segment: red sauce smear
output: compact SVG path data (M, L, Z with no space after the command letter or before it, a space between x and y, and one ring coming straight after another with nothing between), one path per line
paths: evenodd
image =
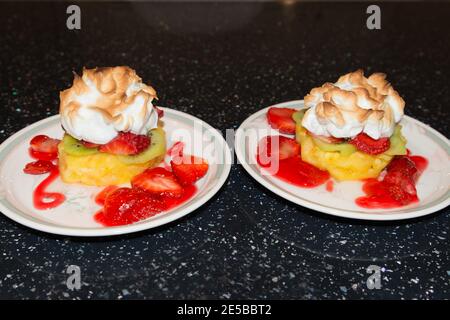
M103 208L96 213L95 212L94 218L97 222L105 226L114 226L125 225L139 221L153 216L174 208L186 202L194 196L197 190L196 185L189 185L184 187L184 191L181 197L175 198L160 196L156 198L155 196L148 194L144 191L133 191L135 189L127 188L121 188L122 189L126 189L133 195L131 195L136 201L133 207L123 206L120 205L116 207L112 206L113 210L108 211ZM119 188L114 186L108 186L97 195L96 200L97 203L103 205L106 197L107 196ZM146 210L146 208L151 208L151 210Z
M36 188L33 193L33 203L35 207L40 210L50 209L58 206L65 201L65 197L63 194L54 192L46 192L46 188L59 176L59 170L56 165L50 172L49 176L42 181Z
M355 201L359 206L372 209L379 208L392 208L404 206L419 201L417 194L416 187L417 180L426 168L428 164L427 159L421 156L413 156L408 149L406 156L396 156L387 167L386 174L382 180L374 179L368 179L363 181L363 190L366 195L358 198ZM318 186L326 182L325 188L328 192L332 192L334 188L334 183L327 171L320 170L312 165L302 161L300 147L296 145L295 139L285 138L280 143L278 149L272 150L269 144L273 143L277 136L270 136L262 138L259 143L256 158L258 164L272 175L284 181L297 186L309 188Z
M297 186L307 188L316 187L326 182L331 177L327 171L321 170L302 160L300 153L296 154L285 159L279 160L275 154L271 155L265 155L263 149L258 147L258 150L256 159L259 165L267 170L272 175L284 181ZM263 138L259 144L264 143L266 138ZM298 150L300 150L300 146L298 146Z
M173 158L177 156L182 156L184 147L185 146L184 142L180 141L174 143L172 147L167 151L167 155Z
M334 188L334 184L333 180L329 180L328 182L327 180L326 187L325 185L327 191L330 192L332 192Z
M114 185L110 185L110 186L105 187L101 192L96 195L95 200L95 201L98 205L103 206L107 195L119 188L119 187Z
M397 172L390 171L390 167L393 162L403 158L401 157L396 157L388 167L386 175L383 180L371 179L367 179L363 185L363 190L366 195L358 198L355 200L356 204L362 207L371 209L380 208L384 209L400 207L417 202L419 201L415 185L418 179L428 165L427 159L421 156L413 156L407 155L403 157L412 161L414 167L411 167L408 172L404 169L399 167ZM390 173L391 177L387 178ZM393 174L395 177L391 178Z

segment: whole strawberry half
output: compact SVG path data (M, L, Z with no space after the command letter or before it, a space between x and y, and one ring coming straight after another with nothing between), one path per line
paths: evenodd
M390 146L389 138L381 138L376 140L364 133L360 133L352 139L349 142L355 146L358 150L372 155L380 154L388 150Z
M144 190L155 195L174 197L180 197L183 193L183 188L175 176L172 172L164 168L160 167L152 168L146 170L140 174L135 176L131 181L132 187Z
M296 124L292 117L293 113L297 110L288 108L279 108L273 107L268 110L267 114L267 118L268 122L272 128L277 129L279 132L287 134L295 134Z
M178 157L171 161L171 165L173 173L177 178L180 183L184 185L189 185L194 183L201 178L206 175L209 167L207 161L202 158L189 155L183 155L182 157Z
M99 152L109 153L117 155L134 155L139 153L146 149L150 144L150 138L145 135L137 135L130 132L120 132L117 137L105 144L99 146Z

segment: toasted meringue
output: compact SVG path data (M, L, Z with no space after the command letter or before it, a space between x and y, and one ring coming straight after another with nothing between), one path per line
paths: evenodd
M60 112L62 125L66 132L77 139L99 144L105 144L117 136L120 131L131 132L137 134L146 134L151 128L157 128L158 116L152 105L152 100L157 97L155 91L151 86L145 85L133 69L125 66L115 67L84 69L81 77L75 74L72 87L60 92Z
M302 126L316 135L331 136L339 138L351 138L362 132L375 139L392 136L396 123L400 121L404 113L405 102L386 80L386 75L381 73L375 73L366 78L361 69L357 71L341 76L336 83L326 83L320 87L314 88L304 99L305 106L309 108L302 119Z

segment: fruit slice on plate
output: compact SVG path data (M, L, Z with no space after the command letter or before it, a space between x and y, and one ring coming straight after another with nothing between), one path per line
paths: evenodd
M64 137L63 142L59 146L59 164L61 176L64 182L72 183L79 182L84 184L100 186L115 185L130 182L131 178L147 169L160 163L165 155L166 144L164 131L160 128L150 130L149 139L150 143L146 149L135 155L117 155L100 151L96 148L88 148L79 141L68 135ZM119 146L120 143L115 145Z
M50 172L55 166L51 161L43 160L38 160L27 164L24 169L23 168L24 173L35 175L38 175Z
M146 191L152 194L157 195L173 197L180 197L183 193L183 188L176 178L174 174L170 171L166 169L161 167L154 168L148 169L136 176L131 180L131 184L133 188L138 188Z
M39 152L48 153L57 153L57 148L60 141L61 140L51 138L45 135L36 135L30 142L30 148L35 151Z
M91 148L86 146L84 142L78 140L67 134L65 134L62 141L64 151L69 155L76 156L85 156L95 154L99 151L95 148Z
M283 160L300 154L301 149L299 144L295 139L282 136L267 136L262 138L258 145L257 158L259 164L264 167L266 166L270 166L273 160Z
M102 152L108 153L116 155L135 155L140 153L146 149L150 145L150 140L148 136L144 135L137 135L130 132L120 132L116 138L107 143L100 146L98 150Z
M30 146L29 150L30 156L36 159L46 161L53 160L57 158L57 153L60 140L51 138L45 135L36 135L30 142Z
M152 160L165 154L166 150L165 133L163 129L158 127L159 128L152 129L149 133L150 144L147 149L138 154L134 155L122 156L117 156L121 161L126 164L136 164L145 163Z
M108 194L104 202L104 207L101 214L96 217L101 222L109 226L130 224L153 216L161 212L166 209L166 205L164 201L156 197L149 196L149 195L145 190L130 188L120 188Z
M380 138L376 140L364 133L360 133L356 136L349 142L354 145L357 149L368 154L375 155L380 154L388 150L390 146L390 142L389 138Z
M181 184L186 185L192 184L201 178L206 175L209 165L204 159L190 155L185 155L181 157L171 161L172 170L174 174L180 182Z
M268 122L272 128L277 129L279 132L287 134L295 134L295 130L296 126L295 122L292 117L296 110L288 108L277 108L273 107L268 110L267 114L267 118Z

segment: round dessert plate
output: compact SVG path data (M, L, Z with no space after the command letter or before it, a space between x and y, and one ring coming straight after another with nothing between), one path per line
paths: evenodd
M248 173L261 184L279 196L299 205L331 215L355 219L372 220L398 220L414 218L430 214L446 207L450 204L450 145L447 138L432 128L408 116L404 116L401 122L403 135L408 139L407 147L413 155L419 155L425 157L429 162L428 166L419 179L416 186L420 202L394 209L366 209L358 206L355 202L356 198L364 195L362 188L362 182L356 181L334 182L333 191L328 192L324 184L315 188L303 188L289 184L270 175L256 163L256 155L257 145L260 139L268 135L280 135L278 131L271 128L266 119L268 107L253 114L244 121L236 132L235 141L235 149L238 160ZM278 104L271 107L284 107L298 109L304 108L303 100L299 100Z
M217 193L226 180L230 171L232 159L230 150L220 132L198 118L176 110L164 108L164 126L168 150L176 141L183 141L185 145L184 149L186 153L202 157L208 161L209 169L206 176L199 180L196 184L198 191L191 199L170 210L133 224L111 227L105 227L97 223L94 218L94 214L101 208L95 203L94 198L103 188L74 184L67 184L58 179L49 186L48 191L64 193L66 201L56 208L45 210L38 210L34 208L32 199L33 190L47 175L31 175L23 173L24 166L33 160L28 153L29 142L35 135L44 134L54 138L62 138L63 134L59 114L37 122L25 128L8 138L0 147L0 211L13 220L28 227L49 233L73 236L107 236L131 233L160 226L180 218L190 213L202 205Z

